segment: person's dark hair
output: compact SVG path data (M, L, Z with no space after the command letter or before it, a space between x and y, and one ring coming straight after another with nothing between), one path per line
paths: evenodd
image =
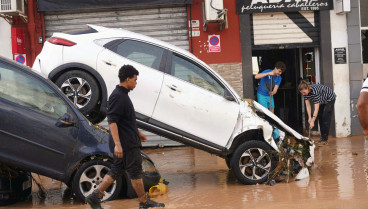
M281 69L282 72L285 72L286 70L286 66L284 62L280 61L278 61L277 63L276 61L275 68Z
M307 89L310 89L310 87L308 83L304 80L301 80L300 84L298 85L298 89L299 91Z
M119 74L118 75L120 82L124 82L127 78L133 78L135 74L136 75L138 76L139 74L138 70L137 70L131 65L126 65L122 66L119 70Z

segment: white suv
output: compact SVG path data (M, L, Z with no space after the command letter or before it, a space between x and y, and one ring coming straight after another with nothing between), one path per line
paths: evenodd
M61 89L92 122L99 122L105 118L107 98L119 82L117 74L120 67L125 64L133 65L139 72L138 85L130 95L135 107L139 127L146 130L215 154L224 158L238 179L245 184L253 184L265 182L274 167L275 162L269 151L274 150L279 151L279 146L287 134L299 140L309 141L310 163L313 159L313 153L314 147L309 138L304 137L285 124L276 116L256 102L243 101L225 80L203 62L187 51L167 43L142 35L120 29L114 29L97 26L89 25L90 29L71 33L55 33L45 44L43 49L34 62L33 69L45 75L58 85ZM274 139L272 134L275 127L279 127L280 133L278 139Z

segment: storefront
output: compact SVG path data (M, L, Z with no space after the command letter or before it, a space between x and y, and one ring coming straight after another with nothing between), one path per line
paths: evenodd
M333 7L333 3L329 0L309 1L272 1L278 3L266 3L269 1L259 1L255 0L251 1L237 0L237 12L239 15L241 36L243 72L245 86L243 87L254 91L247 91L246 97L254 98L258 84L258 80L253 79L254 74L267 69L274 69L274 64L278 61L283 61L286 65L287 70L282 76L282 81L275 99L276 106L275 113L287 124L296 130L300 132L307 130L307 118L304 103L297 89L298 85L302 79L306 80L311 83L322 83L333 88L332 77L327 75L332 73L331 59L326 59L331 52L331 46L328 46L328 42L331 42L331 33L328 29L330 26L330 18L324 19ZM318 132L318 126L313 130Z

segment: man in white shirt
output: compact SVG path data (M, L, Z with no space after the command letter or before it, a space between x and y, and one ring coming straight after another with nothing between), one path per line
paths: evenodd
M367 78L363 84L357 103L357 110L361 125L363 129L364 134L367 135L368 135L368 80Z

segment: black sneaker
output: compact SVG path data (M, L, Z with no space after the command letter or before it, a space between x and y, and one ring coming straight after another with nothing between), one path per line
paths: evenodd
M92 194L88 195L85 199L88 204L89 204L92 209L104 209L101 206L101 201L99 195L100 197L99 192L100 194L99 190L94 190Z
M145 209L155 207L163 207L161 208L165 207L165 204L161 203L158 203L152 200L148 199L145 203L140 203L139 205L139 209Z

